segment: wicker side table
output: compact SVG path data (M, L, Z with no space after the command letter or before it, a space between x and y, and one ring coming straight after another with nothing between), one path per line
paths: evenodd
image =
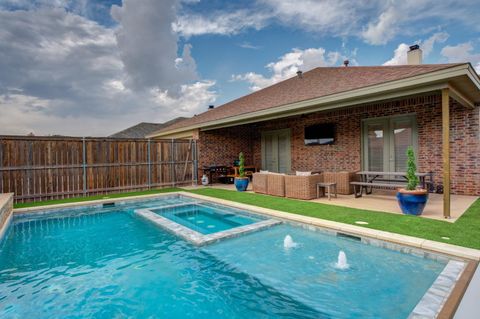
M337 197L337 183L331 182L319 182L321 183L317 183L317 198L321 197L320 196L320 189L324 190L323 191L323 196L327 195L329 201L331 198L332 190L335 197L336 199Z

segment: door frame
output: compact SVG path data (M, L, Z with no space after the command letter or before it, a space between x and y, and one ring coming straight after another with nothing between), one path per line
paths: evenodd
M266 131L262 131L261 134L261 169L265 169L266 165L265 146L265 136L268 135L272 135L277 136L281 134L287 134L289 138L288 139L287 143L288 153L287 164L288 170L291 170L291 128L287 128L285 129L272 130ZM278 149L278 141L277 143L277 151Z
M387 125L388 134L389 152L388 157L390 158L386 158L384 153L384 162L386 159L390 166L390 160L394 155L394 149L392 149L391 145L394 145L394 135L389 132L391 132L392 124L394 120L403 119L407 119L411 120L412 126L412 132L413 140L412 144L415 154L416 154L415 159L417 166L418 164L418 128L417 117L416 113L408 113L402 114L389 116L366 118L361 120L361 160L362 158L361 166L362 170L368 170L367 163L368 165L368 153L366 149L367 145L366 144L367 132L365 128L369 122L375 122L384 121Z

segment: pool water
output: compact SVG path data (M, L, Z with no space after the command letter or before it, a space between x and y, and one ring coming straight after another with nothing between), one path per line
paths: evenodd
M241 226L252 224L261 220L259 217L247 216L232 208L214 206L207 203L200 204L195 204L183 205L175 207L171 207L156 209L152 209L151 211L189 228L203 234L209 234L230 229Z
M323 314L328 318L407 318L410 313L447 264L431 260L363 244L352 239L337 237L326 233L310 231L289 225L280 225L267 231L250 234L248 237L233 238L205 248L207 252L243 272L248 273L267 285L303 304ZM341 270L336 264L340 250L344 251L350 268ZM284 249L284 237L289 234L296 244L296 248Z
M177 197L157 201L124 205L111 208L84 208L48 215L16 219L0 246L0 318L224 318L406 318L444 267L444 263L371 246L290 225L282 225L199 248L194 246L134 214L135 209L190 201ZM345 251L351 268L342 270L336 268L335 264L339 250ZM289 234L298 245L294 248L284 249L283 238Z

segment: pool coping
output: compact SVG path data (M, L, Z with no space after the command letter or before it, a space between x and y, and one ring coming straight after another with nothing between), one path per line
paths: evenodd
M12 193L7 193L3 194L0 194L0 243L1 243L13 219L13 200L14 194Z
M411 313L409 318L452 318L474 274L480 259L480 250L447 244L425 239L378 230L311 217L255 206L183 191L175 192L116 198L70 203L15 209L12 215L19 215L39 211L72 207L96 205L114 202L132 202L147 199L179 195L212 202L239 209L243 209L287 221L295 222L307 226L333 231L337 233L360 237L364 243L375 245L384 241L385 245L379 246L404 252L398 246L405 246L414 249L408 253L416 254L423 251L423 257L428 258L428 252L443 255L454 260L459 260L465 263L460 272L456 274L453 284L447 295L435 303L435 315L425 316L415 311L417 307ZM433 284L427 291L424 296L433 297L432 293L440 288ZM422 305L423 297L417 305Z

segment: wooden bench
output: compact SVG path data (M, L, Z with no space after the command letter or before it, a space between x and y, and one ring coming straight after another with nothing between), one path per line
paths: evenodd
M362 197L363 191L364 188L367 195L372 193L372 190L368 191L368 188L373 189L373 188L384 189L395 189L402 188L406 186L406 183L390 183L386 182L382 183L374 182L352 182L349 184L353 185L354 190L355 198ZM357 185L359 188L359 192L357 192Z

